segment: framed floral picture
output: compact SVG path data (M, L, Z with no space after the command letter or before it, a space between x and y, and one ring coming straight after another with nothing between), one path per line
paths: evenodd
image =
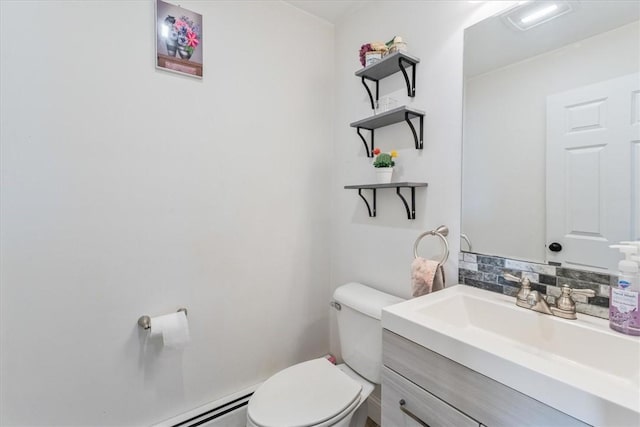
M156 68L202 78L203 72L203 64L202 15L175 5L160 0L156 0Z

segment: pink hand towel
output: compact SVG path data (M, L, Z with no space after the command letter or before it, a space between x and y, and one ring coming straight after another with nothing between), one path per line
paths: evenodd
M412 287L412 296L416 297L440 290L444 287L444 271L441 265L436 261L419 257L413 260L411 267Z

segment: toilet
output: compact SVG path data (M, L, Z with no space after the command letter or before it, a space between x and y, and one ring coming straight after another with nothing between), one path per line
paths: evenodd
M324 358L315 359L294 365L275 374L258 387L248 403L247 416L247 427L363 427L367 417L367 406L363 404L380 380L382 364L382 341L381 316L382 308L404 300L358 283L348 283L336 289L333 296L336 310L340 343L344 364L334 365Z

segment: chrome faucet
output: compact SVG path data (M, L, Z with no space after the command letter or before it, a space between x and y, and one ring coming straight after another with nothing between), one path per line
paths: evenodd
M556 307L552 307L553 314L556 316L572 320L576 319L576 306L574 301L570 296L574 294L579 295L583 295L587 297L595 297L595 291L590 289L574 289L565 284L561 286L561 295L556 300Z
M534 290L529 292L527 299L528 308L535 311L547 314L554 314L548 303L538 291Z
M553 314L547 302L537 290L531 290L531 283L529 279L525 277L521 279L510 274L504 274L504 278L507 280L521 283L520 289L516 296L516 305L539 312L547 314Z
M572 320L577 319L575 303L571 297L572 294L579 294L591 297L595 297L595 291L588 289L571 289L567 284L561 286L561 294L556 300L555 305L550 306L541 293L535 290L531 290L531 283L529 279L525 277L521 279L510 274L504 274L503 277L507 280L521 283L520 289L516 296L516 305L538 312Z

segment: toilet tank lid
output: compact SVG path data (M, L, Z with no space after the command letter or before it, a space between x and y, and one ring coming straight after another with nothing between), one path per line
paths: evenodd
M362 284L354 282L350 282L339 287L335 290L333 296L334 300L368 316L380 320L381 318L382 308L394 304L404 301L404 299L382 292Z

